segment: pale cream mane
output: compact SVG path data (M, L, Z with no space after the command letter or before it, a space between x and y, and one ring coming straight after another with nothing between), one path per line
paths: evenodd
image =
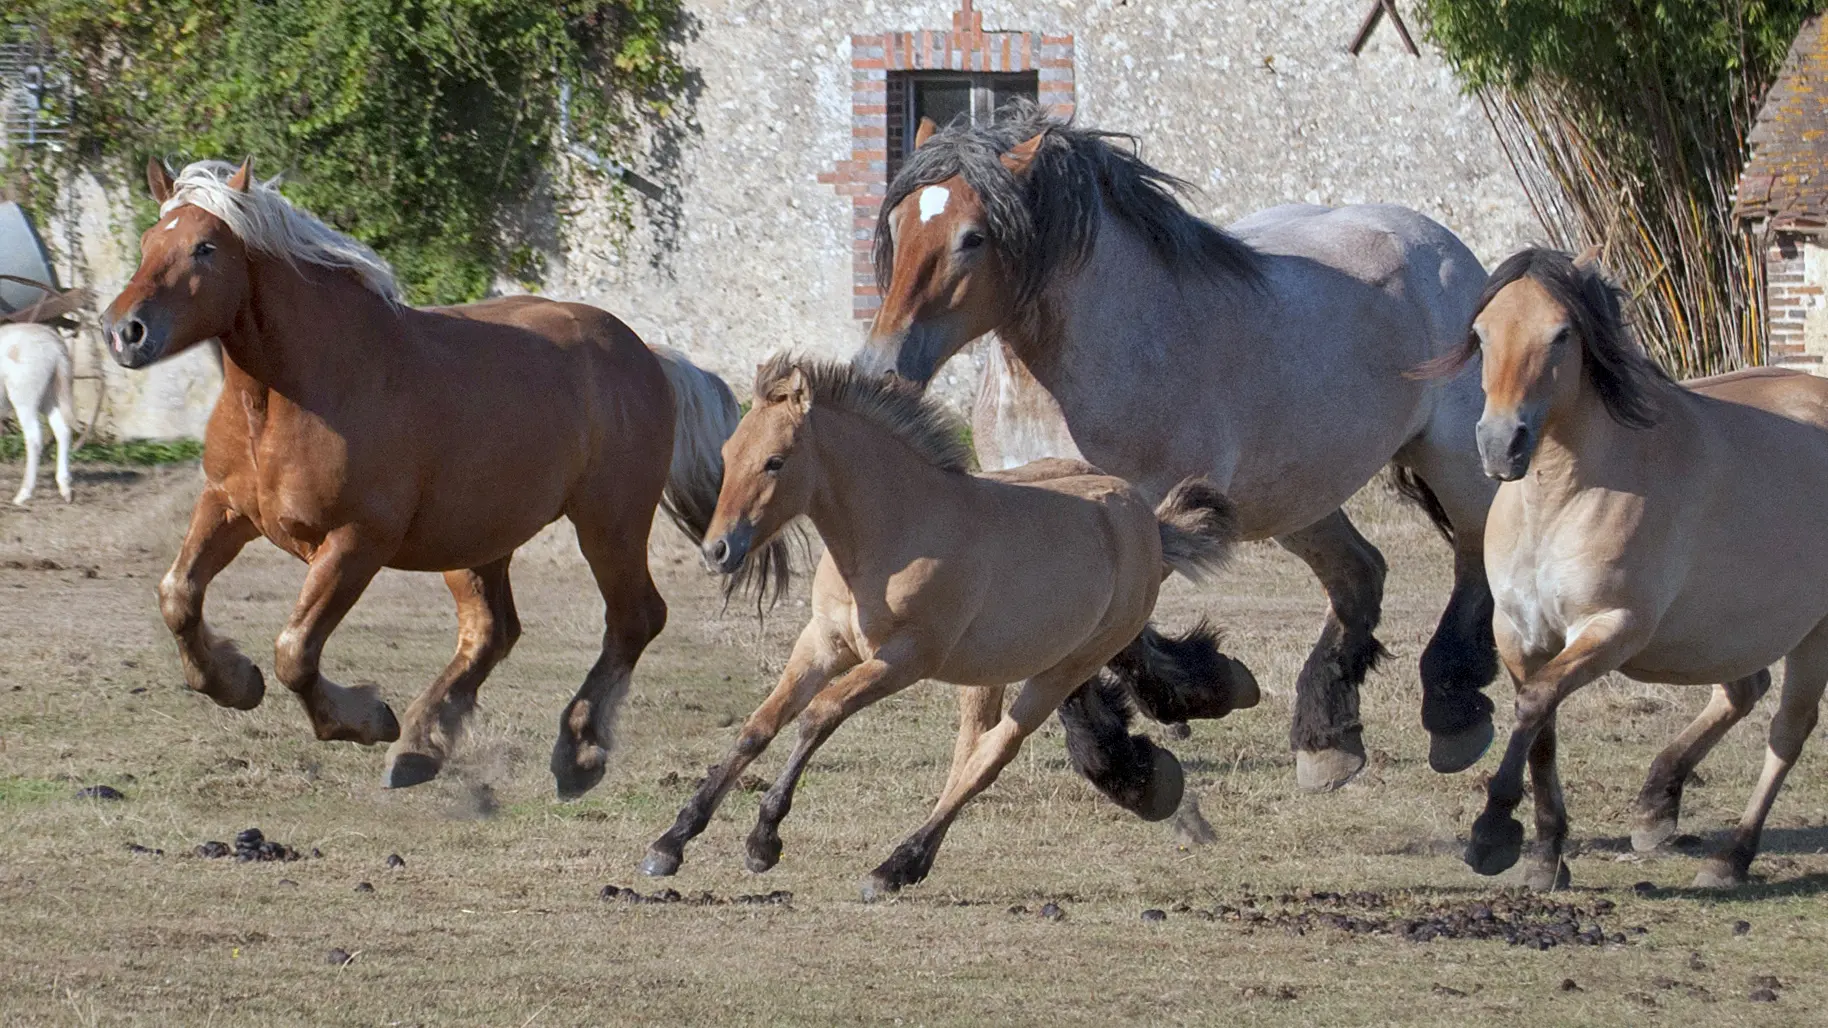
M355 273L367 288L395 305L402 302L399 287L390 265L364 244L333 229L310 214L293 206L274 186L277 179L264 183L252 182L245 192L231 188L227 183L237 168L228 162L208 160L191 163L176 176L174 192L160 208L161 217L182 206L193 205L218 218L249 248L295 263L300 262L322 267L347 269Z

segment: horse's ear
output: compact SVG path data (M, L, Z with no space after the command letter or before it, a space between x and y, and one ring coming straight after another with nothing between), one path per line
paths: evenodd
M1598 243L1589 246L1573 258L1573 265L1576 269L1585 270L1594 268L1599 262L1601 255L1601 247Z
M251 155L246 157L237 170L232 174L227 183L228 188L238 192L248 192L252 179L252 160Z
M1015 146L1001 157L1002 164L1017 178L1023 177L1029 170L1045 137L1044 131Z
M783 400L795 415L802 416L809 410L812 404L812 397L810 384L802 369L795 366L784 381L781 392Z
M155 202L162 205L172 196L175 190L175 185L171 174L159 157L149 157L146 171L148 188Z
M918 125L914 142L916 149L926 144L937 131L937 123L930 117L923 116Z

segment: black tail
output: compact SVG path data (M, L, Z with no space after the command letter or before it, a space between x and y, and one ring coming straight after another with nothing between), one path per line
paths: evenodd
M1233 710L1254 707L1260 698L1257 684L1245 665L1220 653L1218 632L1204 620L1179 637L1164 636L1151 624L1107 665L1141 712L1160 723L1176 723L1198 718L1220 718Z
M1389 469L1390 485L1399 495L1421 507L1440 534L1452 546L1456 541L1455 529L1438 497L1423 479L1411 469L1392 464Z
M1149 821L1165 820L1179 807L1185 781L1178 760L1143 736L1128 733L1134 713L1125 687L1114 678L1102 672L1070 695L1057 712L1066 731L1067 754L1075 769L1113 802Z

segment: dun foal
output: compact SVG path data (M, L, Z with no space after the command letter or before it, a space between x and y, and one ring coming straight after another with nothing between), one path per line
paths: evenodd
M1828 674L1828 569L1814 535L1828 499L1828 381L1804 375L1757 372L1704 381L1689 391L1674 385L1625 333L1615 292L1594 269L1547 250L1525 250L1501 264L1488 284L1459 363L1482 353L1486 402L1476 438L1487 473L1501 482L1484 538L1487 571L1496 601L1495 633L1500 656L1517 684L1516 725L1465 857L1480 874L1498 874L1520 859L1524 828L1511 814L1522 798L1524 766L1530 769L1540 847L1527 881L1540 889L1566 884L1566 814L1556 770L1556 710L1565 697L1614 669L1643 681L1677 684L1727 683L1709 709L1659 761L1645 790L1640 830L1673 825L1682 775L1769 685L1768 666L1783 657L1785 680L1763 773L1728 847L1704 866L1695 884L1726 887L1744 882L1773 800L1814 724Z
M781 857L779 825L790 809L796 784L816 749L852 714L925 678L968 686L951 772L934 812L863 884L869 900L924 879L947 830L964 804L992 783L1029 735L1120 652L1175 656L1176 648L1137 647L1167 568L1196 577L1220 564L1235 534L1227 500L1202 479L1184 480L1154 512L1130 485L1074 460L1046 460L999 475L968 475L962 432L938 407L902 385L840 365L776 357L759 371L753 408L724 447L726 474L703 552L711 567L730 574L801 514L809 515L827 547L813 583L812 614L774 691L746 721L729 756L710 773L672 827L653 844L641 868L650 875L671 875L681 865L685 843L701 832L733 782L790 720L804 711L798 743L761 807L747 846L749 868L765 872ZM1151 745L1133 745L1109 754L1130 767L1104 769L1141 787L1105 791L1147 818L1164 819L1175 811L1183 785L1177 760ZM1202 665L1224 679L1200 683L1227 693L1234 708L1255 703L1255 687L1238 665L1221 660L1209 634L1192 639ZM1004 684L1025 682L1008 712L1001 711Z

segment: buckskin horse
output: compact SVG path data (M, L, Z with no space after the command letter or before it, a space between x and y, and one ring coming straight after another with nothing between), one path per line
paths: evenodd
M147 178L160 218L143 236L141 265L104 315L105 338L118 364L139 369L214 336L221 343L225 384L207 426L203 459L206 481L177 557L157 588L162 616L176 639L187 684L221 705L246 710L261 703L266 686L259 668L202 618L205 589L248 543L261 535L310 566L299 599L276 643L274 672L302 703L318 739L390 743L383 784L406 787L437 776L490 669L507 657L520 635L508 569L514 550L559 516L569 517L606 606L602 653L561 715L551 766L561 796L581 795L604 775L615 715L642 649L662 630L668 610L647 568L647 539L658 503L695 539L703 535L721 478L720 445L738 420L735 400L724 383L672 353L651 350L614 316L590 306L523 296L423 310L403 305L391 269L370 249L291 205L272 185L253 182L249 163L198 162L174 178L154 159ZM331 634L382 567L441 572L458 608L456 655L399 722L373 686L340 686L320 674L320 655Z
M1384 650L1376 639L1386 566L1381 554L1351 524L1340 506L1388 463L1455 548L1454 588L1438 629L1421 657L1422 722L1431 735L1430 764L1441 773L1463 770L1492 742L1491 702L1481 691L1497 671L1490 633L1491 601L1481 558L1484 520L1495 487L1481 475L1471 433L1480 408L1476 375L1422 383L1405 372L1459 343L1486 275L1476 258L1450 231L1420 214L1395 206L1277 206L1221 230L1188 212L1172 193L1184 183L1141 161L1122 136L1077 128L1018 102L993 125L939 130L923 123L916 148L887 191L875 236L875 261L884 299L857 364L922 384L973 338L997 332L973 420L981 465L999 469L1047 455L1083 458L1158 498L1187 475L1205 475L1234 503L1242 539L1272 538L1310 566L1331 604L1317 644L1299 675L1290 737L1301 787L1330 790L1353 778L1365 764L1357 689Z
M1784 682L1761 776L1730 842L1697 875L1696 886L1721 888L1746 882L1768 812L1816 720L1828 673L1828 573L1815 532L1828 501L1828 381L1802 373L1763 368L1677 386L1639 347L1624 327L1616 292L1591 265L1547 249L1514 254L1493 273L1464 346L1427 370L1449 374L1481 353L1485 408L1476 430L1484 467L1501 485L1487 527L1484 556L1496 599L1495 643L1517 687L1515 726L1464 858L1486 876L1511 868L1522 855L1523 827L1512 815L1522 799L1526 764L1531 778L1539 849L1527 867L1526 883L1547 890L1568 884L1566 808L1556 769L1558 707L1568 696L1613 670L1652 683L1715 685L1715 701L1656 762L1639 800L1634 844L1654 844L1674 831L1682 780L1722 732L1745 713L1770 684L1769 665L1785 660Z

